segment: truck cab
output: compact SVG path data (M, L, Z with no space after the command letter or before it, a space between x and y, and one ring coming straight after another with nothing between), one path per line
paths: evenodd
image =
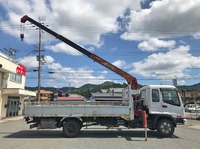
M149 85L142 88L141 87L140 94L141 99L143 102L143 106L148 109L148 113L151 114L166 114L170 115L174 118L179 117L183 117L185 116L184 109L181 98L177 91L177 90L174 86L166 85Z
M168 127L168 131L169 131L175 128L172 127L176 127L177 124L184 124L186 123L184 107L180 96L176 88L176 87L169 85L147 85L140 89L140 98L139 100L142 106L142 109L146 111L148 115L149 129L153 130L157 129L157 131L161 131L162 136L165 136L165 132ZM169 133L166 132L166 136L170 136Z

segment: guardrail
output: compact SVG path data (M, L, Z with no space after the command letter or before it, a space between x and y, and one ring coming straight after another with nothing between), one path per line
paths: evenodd
M106 106L104 105L115 106L128 106L129 104L128 102L118 101L97 101L93 102L89 101L91 102L81 101L47 101L49 102L45 101L42 101L38 102L27 102L26 101L25 106L31 106L42 105L40 106L45 105L49 105L53 106L56 105L54 106L59 105L84 105L82 106L87 105L102 105Z

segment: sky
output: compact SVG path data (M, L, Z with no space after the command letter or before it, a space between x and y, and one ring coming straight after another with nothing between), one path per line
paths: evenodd
M136 78L139 84L143 85L158 84L167 84L172 85L172 79L177 79L179 85L192 85L200 82L200 48L199 44L200 38L200 0L115 0L26 0L0 0L0 51L8 55L7 49L10 48L16 51L16 54L11 57L27 67L26 81L26 86L37 86L38 82L38 63L37 59L39 40L39 32L37 27L27 21L24 25L20 23L20 19L26 14L33 19L42 23L49 28L81 46L127 72ZM49 34L43 31L42 34L42 52L45 62L42 66L41 75L41 86L48 87L55 87L57 88L69 86L78 87L88 83L93 84L100 84L106 81L112 81L118 83L126 83L125 79L106 68L95 62L83 54L65 44ZM22 42L19 35L24 33L24 39Z

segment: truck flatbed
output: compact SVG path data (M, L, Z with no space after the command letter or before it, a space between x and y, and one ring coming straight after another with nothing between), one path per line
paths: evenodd
M75 101L71 102L67 101L65 102L61 101L63 102L51 102L45 103L39 102L41 103L35 102L27 103L25 107L25 109L24 113L26 117L100 117L98 116L105 117L121 117L125 119L130 119L130 108L128 104L125 104L121 102L77 102Z

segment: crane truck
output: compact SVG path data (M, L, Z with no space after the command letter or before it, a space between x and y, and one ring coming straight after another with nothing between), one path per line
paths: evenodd
M36 127L39 129L51 129L62 128L63 132L66 137L76 137L79 133L82 127L87 127L91 125L96 125L107 126L107 128L114 127L124 126L128 128L144 128L144 121L148 122L147 123L147 127L151 130L157 130L158 134L163 137L169 137L173 135L175 128L178 124L182 124L186 123L184 108L180 96L177 91L176 87L168 85L149 85L142 87L138 92L137 87L137 79L126 72L117 67L98 56L90 52L82 47L50 29L26 15L21 18L21 22L24 23L28 21L33 24L70 46L87 56L94 61L116 73L122 77L125 78L128 84L128 88L125 92L125 96L122 98L126 98L127 104L123 103L123 102L115 104L111 102L104 104L100 102L96 102L95 104L91 104L91 102L83 102L79 103L73 102L62 103L54 102L50 102L47 104L40 102L30 102L25 105L24 116L27 124L31 123L30 128ZM22 39L25 35L21 35ZM147 115L145 117L144 111Z

